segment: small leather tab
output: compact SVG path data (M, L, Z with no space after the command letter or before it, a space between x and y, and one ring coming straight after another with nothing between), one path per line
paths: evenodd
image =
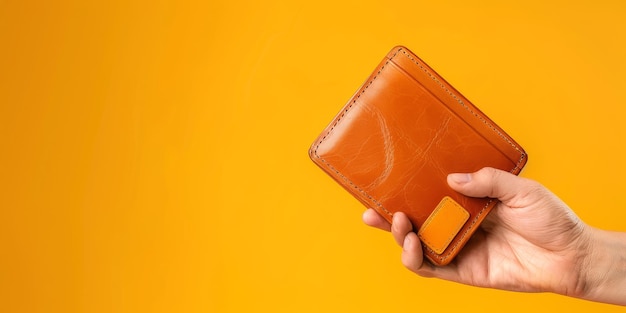
M440 255L448 246L468 219L470 215L464 208L450 197L445 196L441 201L422 226L418 233L418 235L425 245Z

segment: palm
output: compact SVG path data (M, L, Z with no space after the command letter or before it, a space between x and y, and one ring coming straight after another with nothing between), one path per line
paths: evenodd
M510 199L506 204L500 203L485 220L481 229L476 232L473 237L454 262L445 267L422 267L415 271L422 275L438 277L472 285L520 291L544 291L558 286L564 288L563 292L576 287L575 267L578 263L574 247L580 223L577 218L568 214L569 211L564 204L554 197L545 197L538 201L530 199Z

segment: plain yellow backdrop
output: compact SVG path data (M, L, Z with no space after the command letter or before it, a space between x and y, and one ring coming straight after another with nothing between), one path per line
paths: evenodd
M522 175L540 181L564 199L584 221L599 228L626 231L625 162L626 10L622 1L140 1L1 1L0 9L0 312L308 312L457 311L470 312L587 311L618 312L618 307L547 294L523 294L475 288L417 276L402 268L399 249L388 234L364 226L359 218L364 208L311 163L306 149L392 46L403 44L414 51L524 146L531 158Z

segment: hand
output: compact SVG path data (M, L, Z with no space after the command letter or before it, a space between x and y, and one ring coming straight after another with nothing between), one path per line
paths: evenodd
M435 277L475 286L527 292L553 292L570 296L626 305L626 268L624 258L626 254L626 236L617 233L611 234L594 229L583 223L566 204L544 187L536 182L502 171L490 168L486 168L470 174L452 174L448 176L448 184L455 190L470 197L487 197L496 198L500 201L453 262L443 267L437 267L424 260L420 242L408 218L401 212L395 214L391 225L372 209L367 210L362 217L367 225L390 231L398 244L403 247L402 262L407 268L424 277ZM618 256L606 255L608 242L623 248ZM607 272L609 268L617 268L621 269L614 273ZM614 274L622 279L608 279ZM606 293L610 288L619 290ZM617 251L614 246L611 251Z

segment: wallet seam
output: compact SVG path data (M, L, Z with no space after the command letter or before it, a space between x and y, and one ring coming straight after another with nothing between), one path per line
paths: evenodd
M351 103L348 107L344 109L342 113L337 119L333 125L320 140L316 146L314 153L317 158L342 178L342 179L355 188L380 208L386 214L391 217L393 214L389 211L380 203L373 197L361 188L355 184L348 178L335 168L323 158L318 154L318 149L321 144L331 133L339 123L350 110L355 105L357 100L362 96L373 83L383 70L391 61L389 58L381 67L376 74L361 91L351 102Z
M525 157L525 152L524 152L508 138L505 136L495 127L487 120L478 114L467 105L463 100L458 97L449 89L434 75L415 58L408 52L403 48L399 48L396 52L389 60L393 59L398 53L398 52L402 52L405 56L415 64L434 81L436 82L438 86L442 88L446 93L448 95L470 113L498 135L501 138L517 151L520 153L520 157L511 172L517 170Z
M475 117L481 121L516 150L520 153L520 157L515 165L509 172L514 173L520 168L526 155L521 149L494 127L491 123L469 108L465 102L453 93L435 76L431 74L429 70L420 64L416 59L411 56L411 51L407 52L405 48L400 47L380 68L374 77L373 76L357 96L352 99L351 103L337 118L333 125L318 142L314 151L314 155L322 162L345 181L356 189L363 195L375 204L386 214L390 217L394 215L389 211L379 202L360 187L355 184L349 179L318 154L319 147L343 119L345 116L379 76L388 64L401 52L412 61L430 77L451 97ZM489 199L472 220L467 229L460 235L460 239L455 242L453 246L449 247L449 251L444 255L437 253L427 246L426 249L431 252L429 258L433 255L442 262L450 257L455 252L459 245L480 219L484 212L492 203L495 199Z

